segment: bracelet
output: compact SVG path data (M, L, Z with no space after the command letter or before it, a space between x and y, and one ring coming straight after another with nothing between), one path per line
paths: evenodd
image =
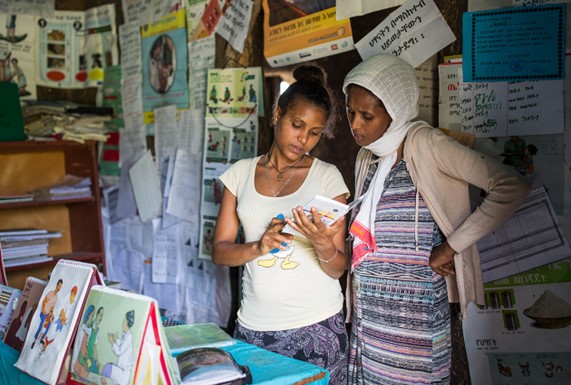
M336 247L336 250L334 256L329 259L325 260L327 259L318 258L320 257L318 255L317 258L320 262L324 263L328 263L337 257L338 253L338 249Z

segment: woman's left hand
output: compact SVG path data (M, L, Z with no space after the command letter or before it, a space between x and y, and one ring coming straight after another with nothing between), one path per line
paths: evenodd
M292 210L293 214L293 219L286 219L289 225L299 232L304 235L313 243L315 247L324 246L331 243L335 235L344 225L344 218L337 221L330 226L324 224L319 215L317 208L313 207L311 209L311 216L308 217L300 205Z
M443 276L451 276L455 275L454 258L456 252L446 241L433 249L429 259L429 264L433 271Z

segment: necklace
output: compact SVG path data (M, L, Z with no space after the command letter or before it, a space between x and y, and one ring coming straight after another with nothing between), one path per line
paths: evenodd
M292 171L289 176L286 180L281 186L278 191L274 193L271 184L268 171L268 166L266 162L265 169L265 174L268 186L270 191L274 197L278 197L278 196L285 187L290 181L294 174L296 170L295 167ZM293 167L294 166L287 168L289 169ZM278 177L278 181L280 180Z
M277 179L278 183L280 181L283 179L283 174L293 168L302 161L304 160L305 156L305 154L301 155L303 156L293 164L290 166L286 167L286 169L282 171L280 171L277 167L272 161L268 153L265 155L266 159L266 167L268 163L278 172Z

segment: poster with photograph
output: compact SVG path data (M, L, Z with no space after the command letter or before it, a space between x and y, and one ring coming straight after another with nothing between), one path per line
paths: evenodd
M352 50L354 49L351 25L349 19L337 20L336 15L335 0L316 1L312 0L292 0L287 2L276 0L263 0L262 4L264 16L264 55L271 67L277 67L309 61Z
M36 99L36 66L35 68L37 50L36 37L36 18L31 16L11 14L0 14L0 23L4 22L5 29L0 32L0 81L10 81L18 84L18 91L21 99Z
M188 63L187 58L187 45L185 21L186 17L185 11L183 10L170 14L153 24L147 24L142 27L142 55L143 85L142 89L145 124L154 122L154 109L166 105L175 105L179 109L189 108L189 94L187 76Z
M486 305L479 308L471 304L468 309L468 317L462 322L472 384L501 385L528 385L543 384L562 385L571 383L571 351L569 345L571 338L571 262L567 259L486 284L485 289Z
M252 158L257 155L258 139L258 117L242 118L206 118L205 122L204 155L203 163L201 205L200 211L201 217L199 257L205 259L211 259L208 246L209 233L206 232L212 224L212 235L215 221L218 215L224 187L219 178L232 164L241 159Z
M87 79L87 60L84 49L85 41L85 12L67 11L56 11L53 17L39 18L37 22L38 27L38 44L39 49L38 60L39 77L38 84L49 87L76 88L84 87Z

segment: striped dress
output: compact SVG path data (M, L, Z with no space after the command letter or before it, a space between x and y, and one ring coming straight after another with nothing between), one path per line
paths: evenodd
M445 281L442 276L435 274L427 264L432 248L441 243L443 237L421 196L419 200L418 225L418 242L415 238L416 189L406 168L405 162L401 161L389 174L385 181L385 190L377 206L375 225L377 252L367 258L354 270L352 278L353 304L350 355L348 371L349 384L374 384L393 385L416 384L449 384L450 368L450 314ZM377 166L372 166L365 182L366 189Z

